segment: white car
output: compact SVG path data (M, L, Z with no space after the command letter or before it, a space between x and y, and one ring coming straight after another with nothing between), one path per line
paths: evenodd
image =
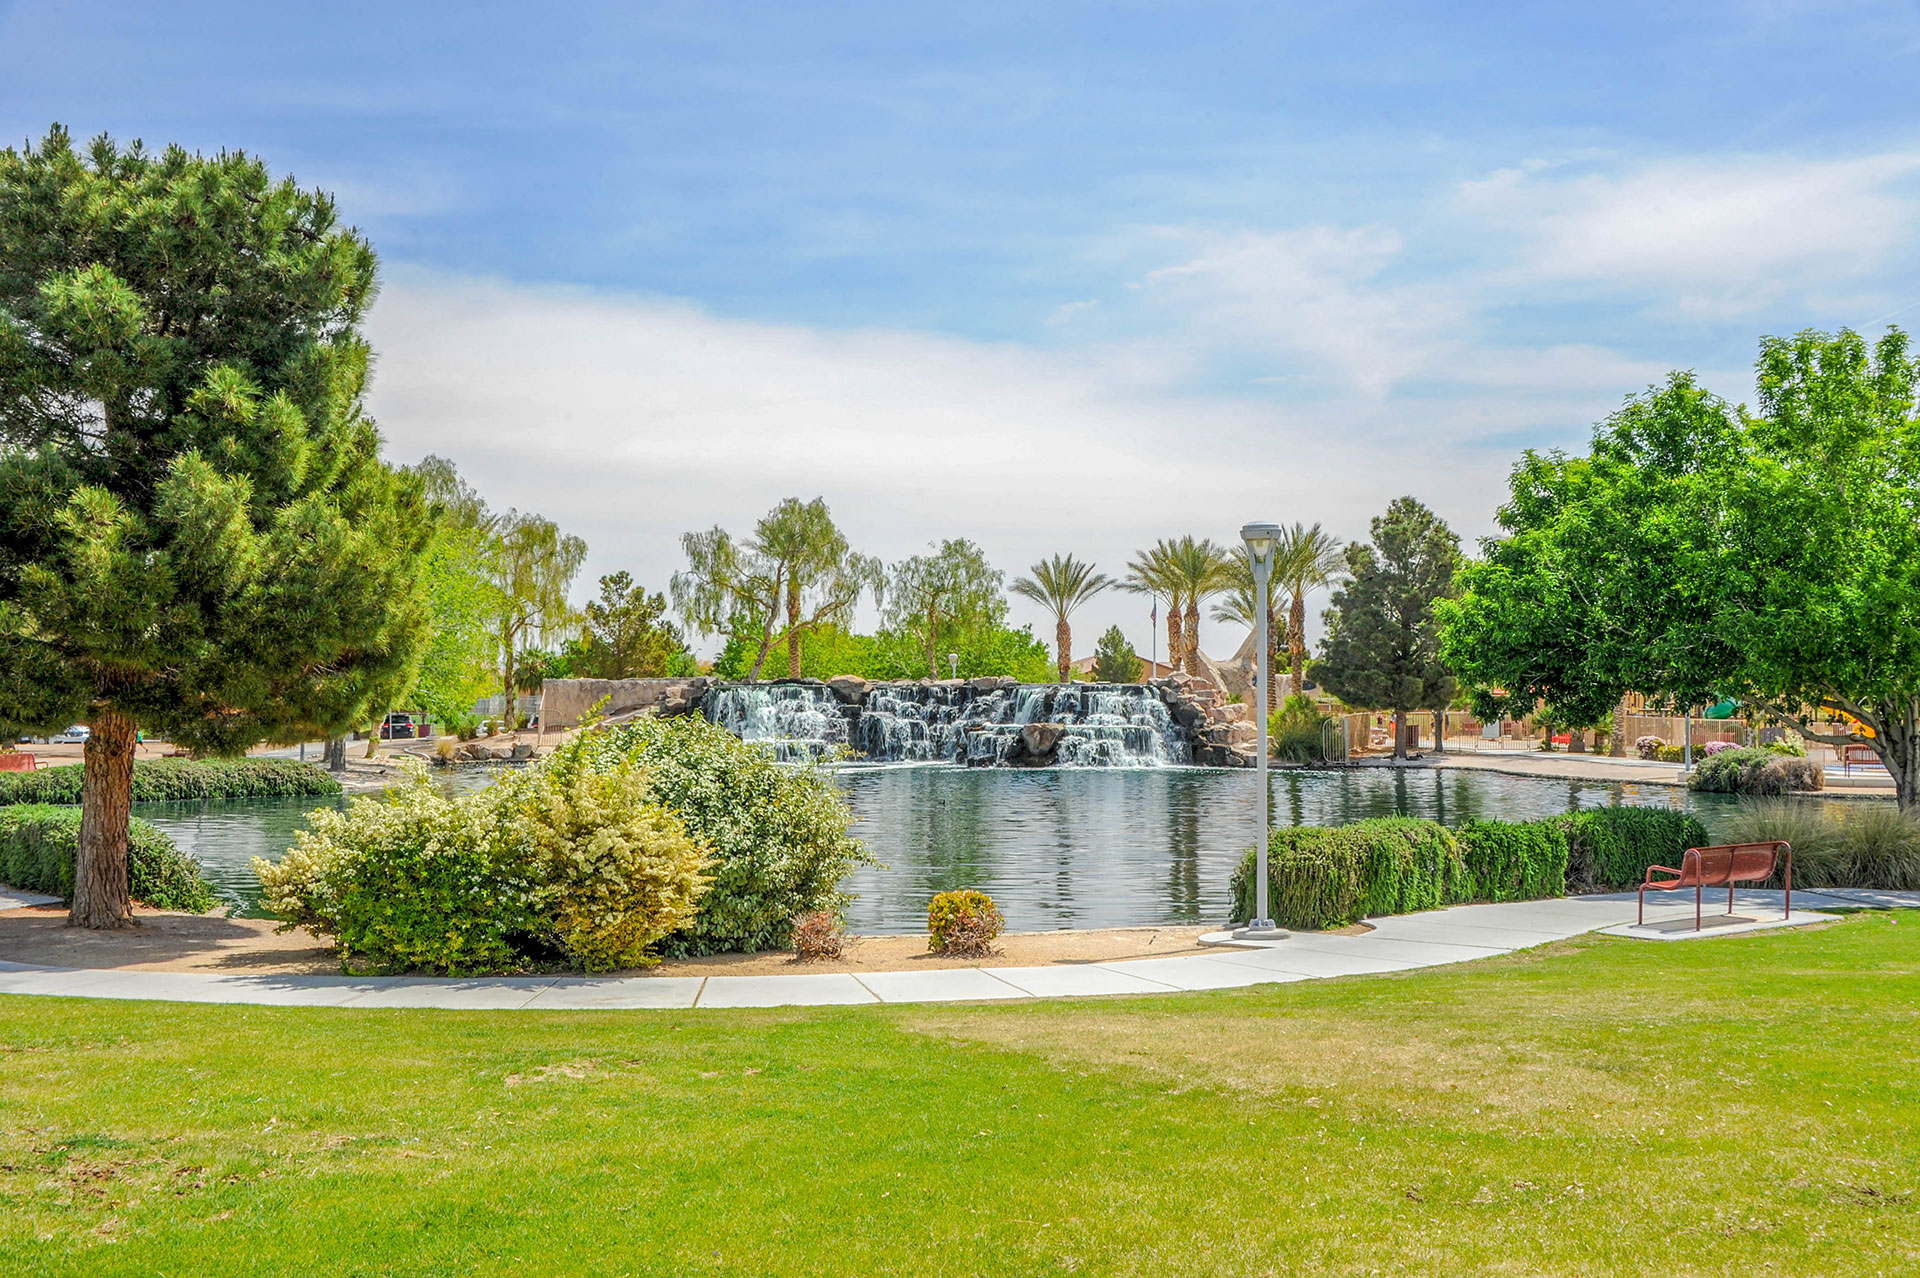
M49 738L51 743L85 744L90 737L90 728L85 725L73 725Z

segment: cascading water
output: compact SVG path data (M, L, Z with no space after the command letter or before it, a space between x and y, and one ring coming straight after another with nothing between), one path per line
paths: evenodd
M706 718L745 740L768 743L782 762L805 762L849 746L851 720L859 713L852 707L844 706L827 689L797 684L761 684L741 686L720 686L708 692L701 705Z
M942 762L989 766L1045 760L1069 767L1154 767L1187 764L1193 761L1193 741L1154 689L1137 685L1022 685L984 689L965 684L874 684L859 704L849 704L823 685L773 684L719 686L708 693L702 707L707 718L747 740L768 742L784 760L805 760L844 750L868 762ZM1023 744L1022 730L1036 724L1059 725L1055 740L1039 758Z

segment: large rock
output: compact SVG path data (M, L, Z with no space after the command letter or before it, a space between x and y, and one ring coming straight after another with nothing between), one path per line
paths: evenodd
M652 708L663 714L684 714L696 709L715 681L705 676L616 680L584 679L551 679L544 681L541 692L543 726L550 728L575 726L598 705L601 719Z
M1013 689L1018 686L1018 681L1010 676L985 676L972 678L967 682L976 693L988 693Z
M1181 701L1172 704L1170 708L1172 716L1184 727L1196 731L1204 727L1207 720L1207 714L1203 708L1189 702Z
M534 758L535 752L533 744L528 742L517 742L511 747L510 759L516 761L529 761Z
M1027 753L1034 756L1050 756L1056 751L1059 743L1066 733L1066 726L1060 723L1048 722L1035 722L1023 726L1019 735Z
M1215 722L1242 723L1252 721L1252 707L1245 703L1228 703L1212 707L1211 716Z
M838 700L847 705L862 705L873 686L872 682L862 677L844 674L835 676L827 681L827 685Z

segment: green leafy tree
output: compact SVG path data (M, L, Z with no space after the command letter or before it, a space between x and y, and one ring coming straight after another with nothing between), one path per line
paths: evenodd
M414 685L402 698L404 706L424 712L437 725L457 724L470 717L475 701L488 693L496 653L491 632L493 597L488 565L492 550L495 521L483 499L460 477L451 462L431 455L411 470L421 478L433 517L432 534L420 562L420 579L431 620Z
M657 677L668 673L674 657L686 647L678 628L665 619L667 601L662 593L647 594L644 588L635 589L630 573L622 571L600 577L600 597L584 607L585 632L580 643L580 672L590 677L613 679Z
M1093 672L1097 681L1111 683L1134 683L1140 681L1144 664L1119 626L1115 625L1103 633L1096 646Z
M370 355L358 329L375 284L375 255L363 239L339 225L330 198L271 178L262 163L238 151L207 158L172 147L157 155L101 137L82 151L56 126L39 146L0 152L0 731L89 723L71 922L86 927L118 927L130 918L127 858L135 727L166 734L191 749L222 754L364 722L412 683L427 625L418 564L432 528L419 483L380 461L380 437L362 409Z
M1510 499L1498 514L1503 535L1484 544L1482 560L1463 571L1461 598L1446 610L1446 655L1472 684L1524 709L1538 703L1558 722L1596 724L1628 691L1686 706L1737 697L1754 713L1789 722L1810 740L1870 746L1888 766L1902 809L1920 808L1920 424L1914 413L1919 370L1904 332L1891 331L1874 343L1846 330L1762 339L1756 413L1728 404L1680 372L1631 402L1596 430L1587 457L1527 453L1512 474Z
M1069 621L1071 614L1091 599L1114 585L1113 579L1095 570L1094 566L1069 555L1054 555L1031 566L1029 577L1016 578L1011 587L1012 592L1041 605L1053 613L1056 623L1055 634L1059 682L1071 682L1071 631Z
M1391 709L1395 717L1395 758L1405 757L1405 718L1412 710L1444 708L1454 697L1458 685L1440 658L1435 603L1450 596L1459 555L1458 539L1441 519L1412 497L1393 500L1385 513L1371 522L1372 546L1353 544L1346 551L1348 582L1333 597L1319 659L1312 667L1313 677L1342 702L1362 709Z
M880 561L852 551L821 497L806 503L788 497L758 522L753 537L738 543L720 526L681 537L689 568L673 576L670 587L676 609L701 635L715 634L757 642L757 651L745 677L756 682L783 618L788 654L788 677L799 677L804 636L818 627L848 623L862 594L871 590L878 602L885 587Z
M979 547L967 539L951 539L933 545L934 554L905 559L893 565L885 595L886 616L889 626L914 638L924 658L928 677L942 677L938 659L944 652L961 652L981 636L1003 628L1008 606L1003 590L1004 574L990 565Z
M498 653L500 685L508 700L507 713L511 720L513 698L521 683L516 667L522 650L530 646L534 635L562 629L575 618L567 596L588 549L580 537L563 534L552 521L535 514L509 510L499 521L486 559L492 594L492 628Z
M1308 647L1306 636L1306 597L1315 590L1332 586L1339 580L1347 563L1341 541L1322 530L1319 524L1308 526L1297 522L1284 532L1275 549L1274 586L1286 594L1288 601L1287 641L1289 650L1290 694L1303 695Z

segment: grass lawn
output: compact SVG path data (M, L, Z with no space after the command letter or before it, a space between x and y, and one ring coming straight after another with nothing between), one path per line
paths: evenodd
M1876 914L1819 929L1666 945L1594 937L1454 969L1146 999L761 1011L545 1013L280 1009L0 997L0 1273L1017 1274L1549 1273L1883 1274L1920 1272L1920 916Z

